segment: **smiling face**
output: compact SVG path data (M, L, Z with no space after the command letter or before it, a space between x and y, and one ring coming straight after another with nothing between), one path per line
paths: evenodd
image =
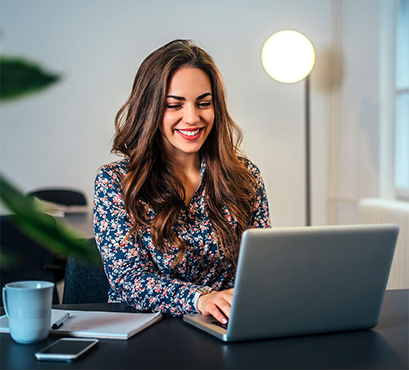
M162 123L161 122L160 129L166 154L173 158L192 155L197 156L199 151L209 134L213 126L214 120L214 111L211 81L205 72L197 68L187 67L183 67L174 73L171 79L166 97L166 107Z

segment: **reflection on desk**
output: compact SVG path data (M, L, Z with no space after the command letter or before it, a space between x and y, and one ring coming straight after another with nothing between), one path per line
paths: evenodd
M242 368L333 369L408 369L408 290L386 291L379 323L375 329L349 332L236 343L225 343L185 323L179 318L165 318L126 341L101 340L97 348L72 364L53 363L51 367L55 369L64 368L77 369L174 368ZM51 364L37 363L33 354L59 338L50 337L42 343L23 345L15 343L8 334L1 334L1 368L14 369L20 368L29 369L49 368ZM136 312L134 309L123 304L88 304L84 305L66 305L54 306L65 310L74 309Z

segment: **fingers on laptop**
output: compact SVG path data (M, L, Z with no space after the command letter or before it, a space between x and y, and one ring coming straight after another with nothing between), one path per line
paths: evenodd
M231 306L233 298L233 293L234 289L230 289L223 291L214 291L208 294L204 295L200 297L198 303L198 307L201 313L205 315L211 315L217 320L223 324L226 324L228 319L230 315Z

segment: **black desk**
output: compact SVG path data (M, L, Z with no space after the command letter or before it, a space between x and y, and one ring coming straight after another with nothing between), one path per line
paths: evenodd
M64 363L51 363L37 362L33 354L59 338L50 337L42 343L26 345L15 343L8 334L1 334L1 369L128 369L151 368L161 369L172 368L239 368L256 369L260 368L301 369L408 369L408 289L397 291L387 291L379 323L375 329L352 332L227 344L185 323L180 318L165 318L127 341L109 340L101 340L97 348L72 364ZM64 305L55 307L66 309L72 309L122 311L134 311L122 304L93 304L91 305Z

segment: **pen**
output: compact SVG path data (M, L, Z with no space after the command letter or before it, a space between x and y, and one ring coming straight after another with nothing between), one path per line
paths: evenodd
M58 320L52 325L52 329L57 329L61 327L65 322L66 320L70 318L70 314L68 313L66 313L63 317Z

